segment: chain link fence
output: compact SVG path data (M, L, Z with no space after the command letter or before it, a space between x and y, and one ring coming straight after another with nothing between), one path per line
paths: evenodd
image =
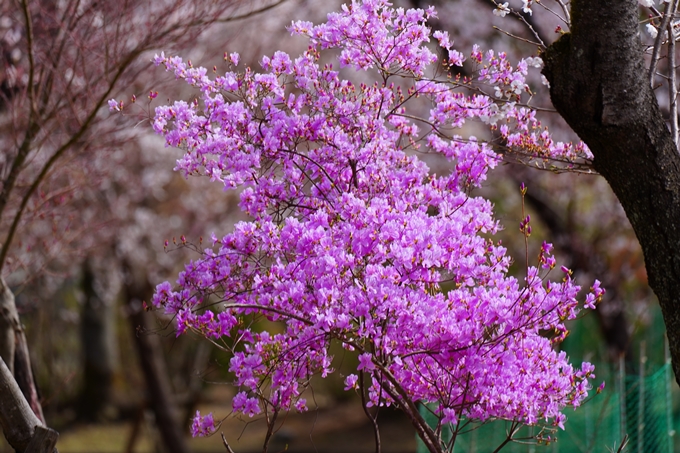
M559 430L554 433L544 433L544 437L551 434L551 441L538 444L532 439L540 432L538 427L523 427L512 437L519 440L508 443L500 450L505 453L564 453L617 452L624 441L628 442L621 451L631 453L658 452L671 453L675 451L675 427L673 420L672 370L669 361L651 374L645 373L645 356L641 353L640 374L627 375L622 362L615 371L608 373L610 378L606 380L608 387L576 410L565 412L568 418L564 431ZM470 429L458 436L452 451L470 453L492 453L507 439L511 422L496 420ZM421 411L435 425L436 421L429 410ZM419 442L418 453L427 453L427 449ZM601 365L600 370L607 368ZM446 434L450 437L450 429Z

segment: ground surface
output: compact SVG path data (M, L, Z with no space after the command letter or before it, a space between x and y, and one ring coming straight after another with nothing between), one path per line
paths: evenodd
M368 420L356 402L348 402L300 414L290 414L273 438L269 451L275 453L284 450L291 453L366 453L375 451L374 433ZM116 423L105 425L81 425L62 431L58 446L60 453L112 453L125 452L132 430L132 423ZM382 453L413 453L416 449L415 434L409 422L402 414L391 411L383 411L380 416ZM265 431L265 424L261 421L227 419L219 429L236 453L261 452ZM192 451L199 453L226 452L219 434L210 438L190 440ZM154 433L149 422L144 424L132 451L139 453L154 452ZM217 413L224 408L206 406L201 409Z

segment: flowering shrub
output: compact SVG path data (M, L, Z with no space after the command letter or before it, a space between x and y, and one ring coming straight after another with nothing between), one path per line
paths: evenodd
M229 367L239 391L233 400L233 410L248 415L307 409L302 393L313 376L334 373L329 347L333 341L358 354L357 371L345 378L346 389L361 392L366 406L393 405L406 412L430 451L446 449L439 435L442 424L456 424L462 418L482 421L495 418L563 427L565 405L577 406L586 398L594 368L588 362L575 369L555 347L567 334L564 322L579 313L578 291L567 268L557 268L549 244L543 244L535 267L528 267L523 281L508 275L509 257L492 236L499 228L489 201L472 194L500 159L493 146L539 161L568 167L591 158L586 146L555 143L521 99L532 92L524 80L530 67L540 65L539 57L511 64L504 55L474 48L467 62L444 31L432 34L446 54L445 67L472 64L477 79L437 77L436 55L428 45L430 32L425 23L436 11L392 9L386 0L365 0L329 15L326 24L293 23L291 33L309 37L310 48L296 59L281 51L262 59L262 71L231 72L210 78L207 70L161 54L154 61L201 92L201 99L157 107L153 127L170 145L186 151L176 168L187 175L205 175L229 188L241 188L240 206L253 220L238 223L231 234L212 238L213 246L204 250L201 258L186 265L174 288L168 281L159 285L153 303L176 318L178 334L193 330L233 353ZM340 66L375 75L375 83L356 85L320 60L325 49L336 49ZM423 153L441 153L453 163L450 174L434 175L418 156ZM485 124L496 137L495 143L466 135L460 130L469 120ZM434 403L441 425L430 428L418 413L416 402ZM212 417L195 417L193 434L204 435L215 429ZM584 302L591 309L603 292L596 281ZM263 317L279 326L270 332L255 322ZM528 216L519 227L527 237L531 231ZM238 67L238 54L224 55L232 67ZM111 109L122 109L122 103L110 101Z

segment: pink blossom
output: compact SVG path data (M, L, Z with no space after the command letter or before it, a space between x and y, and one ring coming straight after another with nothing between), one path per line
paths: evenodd
M240 60L240 56L238 53L234 52L229 54L229 59L234 66L238 66Z
M213 417L212 412L205 416L201 416L200 412L198 410L192 422L191 429L192 436L197 437L209 436L214 432L216 428Z
M345 378L345 390L356 389L358 388L358 376L354 374L351 374Z
M306 402L300 396L312 377L334 373L331 345L339 342L345 349L358 351L357 372L365 373L367 404L409 406L399 399L437 403L443 423L456 423L460 417L475 420L498 418L563 427L565 406L578 406L586 397L594 374L590 363L575 369L565 354L554 349L568 334L565 321L576 317L582 304L577 298L580 289L564 266L562 275L549 274L556 266L551 244L542 244L538 263L520 280L509 273L511 259L493 236L500 228L491 203L476 192L502 157L488 140L454 133L471 120L501 134L508 150L538 159L553 159L567 166L590 158L586 146L554 142L531 108L520 105L531 93L525 79L534 61L510 62L505 54L473 48L468 64L477 66L475 85L429 78L436 58L427 46L431 33L425 22L435 11L393 9L386 0L356 2L329 16L326 23L293 22L290 32L308 37L311 47L297 58L281 52L262 58L262 72L227 73L211 79L206 71L175 57L156 56L155 62L196 89L202 100L190 103L179 101L157 108L152 128L169 144L185 151L175 169L186 175L204 175L228 189L240 189L240 208L250 217L221 238L214 234L212 247L184 267L174 288L167 282L158 286L153 302L176 320L178 335L190 330L213 340L229 336L230 366L238 392L232 402L234 411L251 417L265 410L306 409ZM357 85L318 61L327 49L337 50L339 64L365 72L377 82ZM420 157L425 152L440 154L450 162L450 173L434 175ZM432 34L449 52L449 64L463 64L462 53L452 47L447 33ZM604 292L596 281L584 301L590 309ZM358 389L358 375L345 377L345 390ZM426 98L429 110L421 118L422 108L410 100ZM276 327L269 331L251 322L263 318ZM528 215L519 226L527 238L531 227ZM213 429L202 418L197 429Z

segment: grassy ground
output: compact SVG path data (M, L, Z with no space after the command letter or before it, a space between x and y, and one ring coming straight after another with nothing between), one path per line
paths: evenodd
M375 451L374 432L357 402L350 401L301 414L291 414L286 417L283 425L274 436L270 445L270 452L286 451L292 453L366 453ZM141 425L132 449L128 449L133 427L133 422L103 424L77 425L62 429L57 447L61 453L155 453L158 438L150 420L145 420ZM226 451L219 433L223 433L231 446L236 453L261 452L266 429L265 423L261 420L241 420L229 417L221 426L218 434L209 438L191 439L189 444L193 453L222 453ZM380 416L382 452L387 453L411 453L416 451L415 434L408 421L401 414L385 409ZM224 412L224 407L207 405L200 407L202 412L214 411L216 415ZM7 453L13 451L5 444L0 452Z

